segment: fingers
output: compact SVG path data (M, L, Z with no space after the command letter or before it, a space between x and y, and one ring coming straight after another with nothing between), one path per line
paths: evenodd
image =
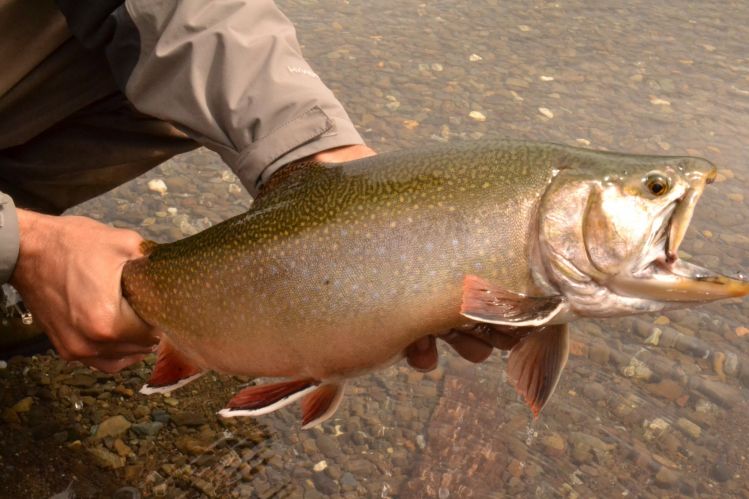
M105 373L115 373L140 361L145 357L142 353L137 355L130 355L116 359L107 359L95 357L79 359L82 363Z
M478 363L482 362L490 356L494 348L492 345L470 335L459 332L453 330L447 334L439 337L445 341L462 357L471 362Z
M430 371L436 368L438 361L438 354L436 346L435 336L429 335L418 340L407 347L405 354L409 365L414 368L423 372Z

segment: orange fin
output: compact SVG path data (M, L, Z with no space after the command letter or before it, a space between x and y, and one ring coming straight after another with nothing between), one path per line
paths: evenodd
M524 397L536 418L549 399L557 385L569 354L569 339L568 326L564 324L541 327L529 332L527 336L523 337L511 351L507 367L507 375L518 393Z
M303 425L302 428L307 429L319 424L331 417L336 411L342 398L344 391L345 383L325 383L304 398L301 404L302 408Z
M271 384L250 386L237 393L219 413L222 417L249 416L257 416L269 413L281 408L303 397L316 389L320 382L312 379L301 379Z
M140 244L140 250L144 256L149 256L153 251L159 244L152 240L143 240Z
M460 314L468 318L480 322L516 327L525 326L539 326L545 324L555 317L564 306L564 302L560 296L540 297L532 297L502 289L475 275L468 275L464 277L462 303Z
M156 393L168 393L200 377L205 372L200 368L196 367L189 362L183 355L176 350L166 337L161 338L158 348L158 355L156 364L151 374L149 381L141 388L140 393L148 395Z

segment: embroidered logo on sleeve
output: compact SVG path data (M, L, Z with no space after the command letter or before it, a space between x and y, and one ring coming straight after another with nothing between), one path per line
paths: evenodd
M315 73L309 69L297 66L287 66L287 68L290 73L303 74L307 76L308 76L319 79L319 76Z

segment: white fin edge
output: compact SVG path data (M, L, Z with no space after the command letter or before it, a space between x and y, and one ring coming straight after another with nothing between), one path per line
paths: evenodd
M147 384L144 385L138 392L145 395L150 395L160 393L162 394L171 392L187 384L204 375L208 371L202 371L186 378L181 379L176 383L160 387L153 387Z
M225 408L216 413L225 418L241 416L249 416L253 417L271 413L301 398L315 390L320 386L316 384L310 386L281 399L274 403L254 410Z
M545 316L537 319L513 322L514 321L488 320L484 317L476 316L466 313L460 313L465 317L472 320L483 323L487 323L506 326L517 327L533 327L545 325L547 324L557 316L567 304L565 301L561 301L554 310Z
M333 400L326 411L322 415L306 424L302 426L303 430L309 429L325 421L335 414L338 408L343 397L344 391L345 383L334 383L338 385L338 389L334 399Z

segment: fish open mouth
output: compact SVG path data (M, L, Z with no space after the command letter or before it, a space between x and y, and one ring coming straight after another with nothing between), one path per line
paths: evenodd
M707 302L727 298L749 295L749 282L741 276L734 278L726 276L680 259L678 255L678 251L693 216L695 207L702 193L705 182L701 184L690 188L675 205L664 211L656 224L657 228L651 236L646 253L640 261L641 263L630 276L617 276L612 283L617 292L631 296L669 302Z

